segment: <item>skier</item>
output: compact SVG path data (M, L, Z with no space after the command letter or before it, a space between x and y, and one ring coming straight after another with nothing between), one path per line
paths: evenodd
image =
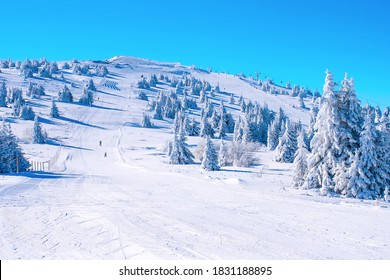
M105 151L104 156L105 157L107 157L107 153Z
M102 141L100 139L99 144L99 146L102 146Z

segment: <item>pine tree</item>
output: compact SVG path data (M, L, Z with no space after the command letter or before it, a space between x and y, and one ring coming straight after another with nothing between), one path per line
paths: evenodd
M153 119L162 120L163 118L163 114L162 103L159 99L156 103L156 105L155 110L153 115Z
M54 118L58 118L59 116L59 111L57 106L56 105L54 100L52 100L50 111L50 116Z
M192 118L190 124L189 123L188 135L191 136L199 136L200 132L200 129L197 122L196 122L194 118Z
M63 90L58 93L58 100L64 102L73 102L73 96L69 89L65 84Z
M174 139L170 146L172 147L168 152L168 154L170 158L170 164L192 164L194 161L194 156L188 148L186 141L185 133L183 129L182 124L177 134L174 134Z
M219 148L218 159L218 165L221 167L227 166L229 162L229 152L227 147L224 141L222 140L221 139L220 150Z
M0 107L7 107L6 100L7 96L7 92L6 85L5 81L3 80L0 85Z
M141 126L145 128L149 128L153 127L153 125L150 119L149 115L148 115L144 113L143 116L141 124Z
M295 126L291 125L289 121L287 121L286 124L286 128L285 132L281 138L280 139L277 149L277 154L275 158L275 160L279 162L292 163L294 160L294 156L296 152L297 148L297 138Z
M24 104L21 108L19 118L25 120L34 120L35 114L31 106Z
M295 188L300 188L304 185L307 173L308 165L307 163L308 151L305 144L304 139L304 134L302 130L298 138L298 148L295 155L294 164L295 169L294 170L293 181L293 185L291 185Z
M280 133L279 123L278 120L274 120L269 126L268 128L267 139L267 146L268 150L272 151L275 150L278 145L279 141Z
M235 104L235 100L233 92L230 96L229 104L233 104L234 105Z
M46 141L46 137L42 130L41 126L40 125L38 116L35 116L34 120L34 124L32 138L32 142L35 144L44 144Z
M334 88L333 74L326 70L326 76L323 91L324 91L324 95L320 110L319 110L314 127L315 133L311 142L311 148L312 152L309 156L308 163L308 172L306 184L306 188L319 188L324 187L324 193L334 188L333 175L332 173L333 167L328 165L335 163L334 154L334 149L333 145L334 141L333 137L337 132L337 128L339 124L339 120L334 109L337 108L338 98ZM322 185L325 181L326 186Z
M200 137L207 138L205 137L209 137L213 138L215 132L212 126L209 122L206 114L203 115L205 116L201 119L200 136Z
M87 83L85 87L87 89L91 91L97 91L96 86L94 84L93 80L90 78Z
M85 88L82 96L81 97L80 96L79 103L84 105L91 106L93 105L93 91L88 89L89 88Z
M29 167L29 164L27 160L24 156L16 138L13 134L10 127L3 121L3 125L0 129L0 173L5 173L26 171Z
M203 155L203 159L201 165L202 169L209 171L216 171L220 169L220 167L218 164L218 155L214 146L209 136L208 138L207 136L206 141Z

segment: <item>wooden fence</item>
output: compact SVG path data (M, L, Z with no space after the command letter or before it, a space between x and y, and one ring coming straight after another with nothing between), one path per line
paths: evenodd
M54 156L53 156L47 161L30 161L29 159L30 167L29 171L50 171L51 169L56 163L59 157L61 150L62 146L60 146L57 150Z

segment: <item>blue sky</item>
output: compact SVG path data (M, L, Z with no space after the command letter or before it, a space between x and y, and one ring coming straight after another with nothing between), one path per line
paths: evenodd
M277 82L286 81L321 90L326 68L333 72L336 80L341 80L345 71L354 77L359 99L383 107L390 104L389 82L390 78L390 4L385 0L355 1L328 0L324 1L280 1L270 0L244 1L168 1L143 0L125 1L112 0L108 1L38 1L12 1L4 0L1 4L1 21L0 58L11 58L17 60L45 57L50 60L85 59L103 59L118 55L136 56L163 61L172 61L200 67L211 67L217 71L252 74L259 70L263 79L266 75Z

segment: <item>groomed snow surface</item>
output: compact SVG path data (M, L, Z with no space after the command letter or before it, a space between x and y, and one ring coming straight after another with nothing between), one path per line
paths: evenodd
M60 149L59 158L50 172L30 172L0 176L0 259L390 259L390 212L389 203L332 197L322 197L315 191L290 189L293 165L273 162L274 153L262 149L257 154L259 164L250 168L227 167L217 172L201 171L199 159L195 165L170 165L164 151L165 143L172 139L172 120L152 120L155 128L141 128L139 124L148 102L136 98L135 85L140 76L163 73L171 76L184 71L215 86L218 82L222 91L229 93L218 95L216 99L229 100L230 93L267 104L275 111L281 106L292 119L301 119L305 125L309 119L308 111L299 108L297 99L286 96L273 96L254 88L247 82L228 74L207 73L176 64L160 63L146 60L118 57L106 64L110 74L104 79L116 82L121 91L98 85L102 78L92 77L98 89L93 107L57 102L62 117L58 119L49 118L50 101L65 84L58 79L30 79L44 85L47 96L31 100L34 111L44 119L42 125L52 141L44 145L32 145L26 138L26 130L34 125L32 121L23 121L9 117L11 109L1 109L10 122L13 132L21 139L24 152L32 160L48 160ZM27 85L14 69L2 69L0 80L5 79L8 86L18 86L26 89ZM68 84L74 83L75 87L70 89L77 99L81 94L82 86L87 77L74 75L68 70L63 74ZM195 150L199 137L188 137L191 150ZM149 92L151 98L157 93Z

